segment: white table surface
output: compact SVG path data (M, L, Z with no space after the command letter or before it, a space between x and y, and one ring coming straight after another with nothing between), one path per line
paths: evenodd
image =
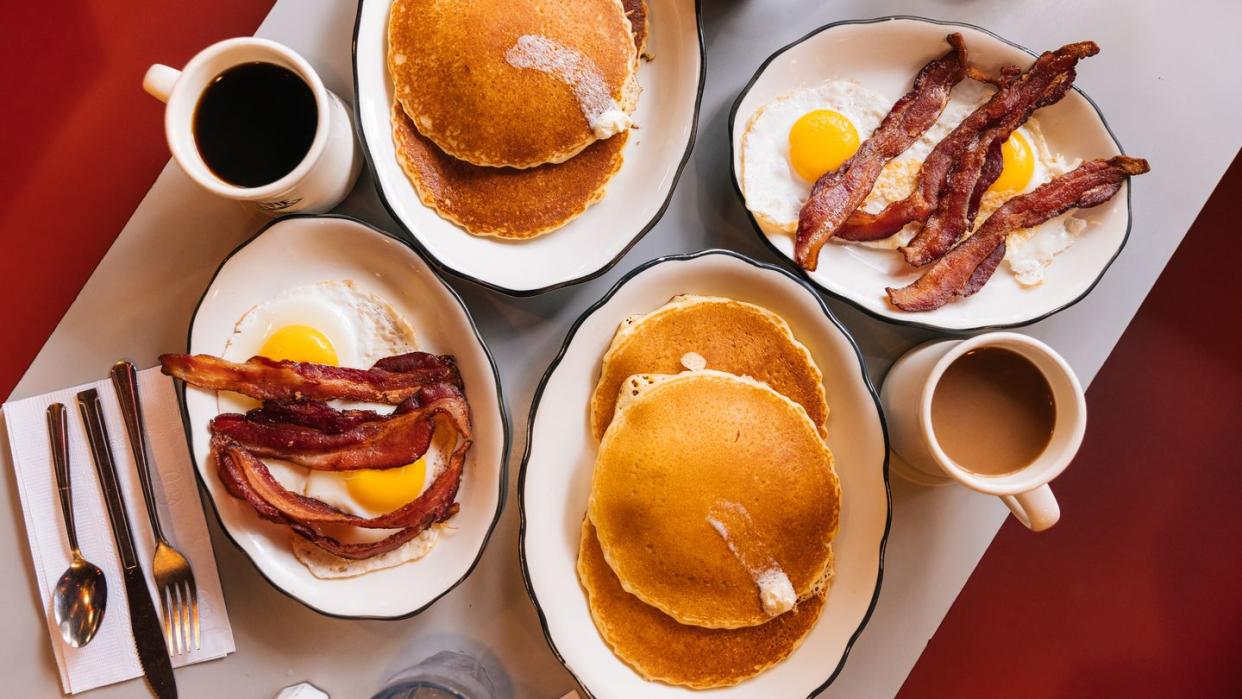
M338 697L367 696L393 672L423 657L428 643L468 643L495 656L507 668L516 696L557 697L574 685L547 647L521 582L517 553L516 479L533 390L573 320L629 269L653 256L723 246L772 261L750 227L729 181L727 114L736 94L768 54L825 22L890 14L912 14L976 24L1036 50L1090 37L1104 47L1101 55L1081 64L1077 83L1097 101L1127 152L1150 159L1154 171L1134 183L1134 228L1128 246L1087 301L1025 330L1063 352L1085 383L1096 374L1242 142L1235 120L1242 111L1242 45L1235 36L1242 9L1237 1L1017 2L1006 0L941 0L929 2L789 0L703 0L708 61L697 146L663 221L601 279L531 299L515 300L451 279L466 301L499 363L513 418L510 494L504 514L479 567L465 583L417 618L395 622L351 621L322 617L271 588L208 517L238 647L235 656L177 671L179 688L186 697L264 697L295 681L309 679ZM165 169L13 393L16 398L100 378L114 359L125 355L148 367L160 352L184 349L190 312L219 261L264 220L240 206L209 197L172 165ZM827 695L879 697L896 693L1007 514L997 500L955 488L922 489L893 478L894 513L881 598L845 669ZM0 573L6 631L0 642L8 689L19 695L55 695L56 673L35 590L14 484L10 475L0 479L0 507L9 525L0 536L0 557L11 562ZM280 0L257 33L297 48L317 67L329 87L348 100L352 97L350 47L355 6L343 0ZM829 301L861 345L878 384L892 359L929 335L875 322L841 303ZM342 210L394 231L365 176ZM99 697L146 696L143 684L133 681L94 692ZM133 100L147 99L134 76Z

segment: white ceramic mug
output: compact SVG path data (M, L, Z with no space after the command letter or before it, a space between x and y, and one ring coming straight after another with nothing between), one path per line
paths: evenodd
M1068 466L1081 444L1086 426L1086 404L1080 383L1067 362L1046 344L1019 333L998 332L983 334L968 339L934 341L920 345L901 357L889 371L881 391L893 447L900 460L893 462L894 471L914 482L929 485L956 482L979 492L999 496L1021 523L1035 531L1042 531L1056 523L1060 515L1059 506L1048 484ZM1030 465L1004 475L982 475L966 470L950 458L941 447L933 429L931 415L932 398L939 381L948 366L967 352L984 347L998 347L1014 351L1032 362L1048 381L1056 408L1055 422L1049 443L1041 455Z
M361 159L348 111L338 97L326 89L320 78L308 62L292 49L273 41L247 37L221 41L202 50L179 71L161 64L151 65L144 78L143 87L148 93L166 103L165 132L172 155L184 171L202 187L222 197L255 203L262 209L276 214L297 211L322 212L331 209L348 195L360 171ZM310 148L301 162L290 172L276 181L257 187L243 187L226 182L213 173L201 156L193 135L193 122L200 95L214 79L229 68L251 62L268 62L287 68L302 78L312 91L317 108L317 126Z

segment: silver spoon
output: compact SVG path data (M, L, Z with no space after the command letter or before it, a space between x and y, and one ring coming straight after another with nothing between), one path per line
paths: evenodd
M54 618L66 643L73 647L82 647L89 643L96 634L104 615L107 598L106 580L101 569L83 558L77 538L72 503L67 437L67 421L65 405L55 402L47 408L47 420L60 501L73 558L69 567L58 580L53 595Z

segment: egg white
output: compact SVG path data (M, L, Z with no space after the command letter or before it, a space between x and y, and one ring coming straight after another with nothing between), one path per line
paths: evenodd
M833 110L851 121L862 142L870 135L890 109L893 101L853 81L829 80L817 86L799 89L764 104L749 118L742 140L741 165L741 183L746 205L765 232L781 231L791 233L796 230L799 212L809 195L813 182L803 179L790 164L789 132L796 121L809 112L824 109Z
M344 367L367 368L383 357L410 351L417 345L414 330L387 302L375 295L359 290L352 280L337 280L288 289L247 312L238 322L226 345L224 358L234 361L243 361L258 354L269 335L276 330L292 325L305 325L317 329L327 337L337 353L339 365Z

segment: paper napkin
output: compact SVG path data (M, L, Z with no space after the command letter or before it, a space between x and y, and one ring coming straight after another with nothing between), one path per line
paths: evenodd
M158 613L160 607L150 569L155 546L118 400L109 380L7 403L3 408L38 589L64 691L71 694L138 677L142 674L131 631L125 587L101 489L76 398L78 391L93 387L99 391L112 450L138 556ZM154 485L165 536L191 561L199 600L201 649L171 658L174 668L225 656L236 650L172 381L156 368L138 373L140 392L151 452ZM53 617L51 598L55 583L71 561L52 465L45 408L56 401L67 407L72 496L80 546L84 557L105 571L108 603L98 634L86 647L75 649L64 644Z

